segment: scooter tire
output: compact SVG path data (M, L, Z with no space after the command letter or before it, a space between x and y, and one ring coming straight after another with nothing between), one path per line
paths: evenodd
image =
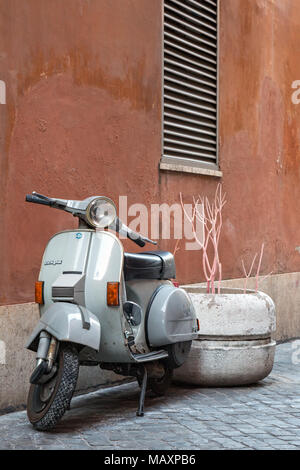
M173 375L173 369L165 367L165 372L164 376L160 379L149 378L148 380L147 387L147 391L151 390L156 396L164 396L166 393L168 389L171 384ZM137 377L137 380L140 387L141 387L142 383L142 379L139 377Z
M149 387L154 394L159 397L160 396L164 396L166 393L171 384L173 375L173 369L169 368L165 368L165 375L160 379L149 379Z
M56 375L56 380L53 391L48 401L42 409L38 409L42 402L40 397L41 391L41 385L32 384L29 390L27 404L27 411L28 419L36 430L43 431L47 431L54 428L69 407L77 382L79 370L79 363L78 352L73 345L66 343L62 343L59 348L58 357L58 369Z

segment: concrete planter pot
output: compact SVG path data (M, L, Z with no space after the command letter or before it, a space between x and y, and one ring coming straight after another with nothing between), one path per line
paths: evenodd
M272 340L272 334L276 328L275 306L271 298L266 294L249 290L245 293L240 289L234 289L222 288L220 294L207 294L204 287L190 286L184 288L189 294L193 302L200 324L200 329L198 340L194 341L192 347L188 361L181 367L175 371L174 378L177 381L208 387L237 386L255 383L269 375L273 366L276 342Z

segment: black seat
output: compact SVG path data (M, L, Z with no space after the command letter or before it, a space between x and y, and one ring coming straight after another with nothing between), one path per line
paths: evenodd
M176 276L174 257L171 253L162 251L149 251L151 252L133 253L124 253L124 270L125 280L127 281L135 279L174 279Z

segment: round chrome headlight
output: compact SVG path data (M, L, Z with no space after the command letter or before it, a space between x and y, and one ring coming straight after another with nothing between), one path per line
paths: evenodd
M89 224L96 228L105 228L113 223L117 215L116 207L112 200L108 198L104 197L100 197L92 200L89 204L86 210L86 217Z

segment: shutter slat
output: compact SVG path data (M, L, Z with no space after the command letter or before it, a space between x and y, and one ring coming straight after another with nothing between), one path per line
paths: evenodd
M217 163L217 122L218 72L217 68L218 58L218 12L217 1L211 0L164 0L164 74L163 89L164 93L163 110L163 157L180 162L186 160L200 164L211 165Z
M211 55L216 56L216 44L211 43L211 42L204 39L200 36L197 36L179 28L168 22L167 21L164 25L182 35L186 38L187 37L193 40L198 44L203 44L209 47L212 48L210 49L204 49L206 53ZM213 52L211 49L213 49L214 49Z
M213 154L210 154L206 152L202 152L198 151L198 152L191 151L169 147L165 147L165 151L168 152L175 154L174 153L174 152L180 154L183 156L190 155L194 157L206 158L214 160L215 158Z
M163 114L168 117L172 119L173 119L186 122L193 124L200 125L214 129L216 129L216 125L212 123L204 121L199 119L200 120L191 119L185 116L182 116L175 113L171 113L167 111Z
M214 60L212 57L198 56L193 49L196 49L196 51L200 51L206 53L207 51L206 49L188 41L188 40L180 38L177 36L173 34L166 31L165 30L164 36L169 38L173 41L175 42L171 43L174 48L179 48L179 47L176 42L177 41L189 47L189 54L193 54L205 60L210 63L216 64L216 59L217 55L212 53L210 54L216 58Z
M197 95L193 93L169 86L168 84L165 84L164 89L175 93L179 95L185 96L190 98L194 98L198 100L204 101L206 103L216 104L216 100L212 99L213 98L204 97L202 93L202 95Z
M166 76L165 74L165 80L172 82L185 87L189 89L192 89L197 91L203 93L216 97L217 95L218 94L214 91L208 90L201 87L192 85L180 80L175 79L172 77Z
M164 134L166 138L171 137L182 137L183 139L187 139L201 143L206 143L211 145L215 147L215 143L214 139L210 140L205 138L202 136L197 136L194 134L188 133L184 133L168 130L170 129L165 129Z
M188 3L193 4L196 8L200 8L212 14L212 15L216 15L216 5L214 5L215 9L215 10L205 5L205 0L202 0L200 5L198 0L187 0Z
M165 125L169 127L172 127L180 129L185 130L192 132L199 133L203 134L207 136L213 136L215 139L216 135L216 132L198 127L189 126L179 123L175 123L171 121L165 120Z
M175 57L182 61L181 64L183 67L184 62L195 65L195 66L199 66L205 70L215 73L215 68L211 66L208 66L207 63L203 63L197 62L186 55L182 55L175 52L171 49L166 47L165 50L165 54L167 54L173 57ZM196 54L194 55L200 59L199 55ZM178 49L178 45L176 48ZM167 43L167 41L164 42Z
M206 118L210 120L215 120L215 116L189 109L190 108L180 106L176 106L169 103L166 103L165 105L165 109L168 110L172 110L181 112L189 115L198 116Z
M173 68L168 66L167 68L165 65L165 71L177 76L178 76L181 78L183 77L184 79L193 81L194 82L199 83L199 84L214 88L215 87L215 83L200 79L188 74L189 73L180 72Z
M204 0L205 2L210 4L214 7L216 7L216 0Z
M187 142L167 138L163 139L169 144L174 144L178 146L188 147L197 149L201 149L210 151L214 152L215 151L215 147L213 146L211 147L205 146L202 144L194 144Z
M166 9L171 12L165 14L165 18L167 18L178 23L179 23L197 33L199 33L199 27L192 25L195 24L199 24L202 28L203 26L202 33L203 34L214 41L216 40L216 35L212 33L215 32L216 28L208 24L190 16L182 12L179 12L174 8L166 4ZM182 16L182 20L177 18L176 14ZM205 30L208 29L208 31Z
M217 23L217 22L216 18L211 17L199 10L196 10L190 6L189 6L186 4L182 3L182 1L180 0L168 0L170 4L175 4L181 8L186 10L199 16L215 24Z
M203 111L203 110L215 113L215 108L213 107L203 106L205 105L194 103L196 102L192 102L167 94L165 94L165 99L167 99L176 103L184 104L187 105L188 109L190 107L198 109Z
M165 58L165 63L169 64L172 68L173 64L174 66L182 68L198 75L204 76L209 78L215 81L217 79L216 75L213 75L206 72L202 71L200 67L198 69L193 67L187 66L177 61L172 60L168 58Z

